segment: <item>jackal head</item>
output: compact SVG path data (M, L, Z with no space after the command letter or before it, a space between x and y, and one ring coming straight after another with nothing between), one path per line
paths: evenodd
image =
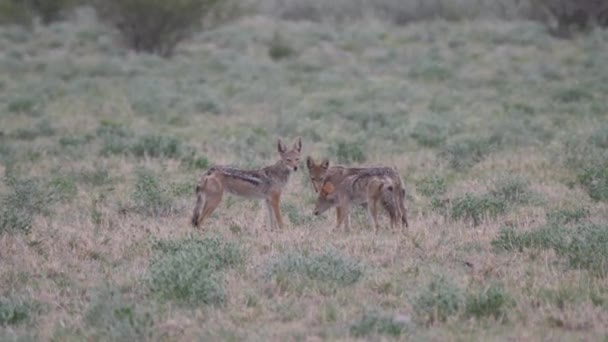
M330 181L325 181L320 188L317 200L314 211L314 215L318 216L326 211L336 205L338 201L337 192L334 184Z
M298 138L291 149L289 151L286 146L281 139L278 139L277 146L279 154L281 159L281 163L288 167L291 170L296 171L298 170L300 155L302 147L301 138Z
M314 159L309 155L306 160L306 164L308 169L309 175L311 182L316 193L319 193L323 180L327 173L329 166L329 161L327 158L323 159L320 163L317 164Z

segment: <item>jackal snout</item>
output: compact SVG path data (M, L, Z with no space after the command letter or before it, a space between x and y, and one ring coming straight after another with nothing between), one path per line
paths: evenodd
M309 173L309 177L316 193L319 193L322 183L324 178L327 173L329 166L329 161L327 158L323 159L320 163L316 163L314 159L310 155L306 159L306 165L308 169Z
M279 139L277 147L282 161L288 168L294 171L298 171L301 149L302 147L301 138L298 138L294 144L292 149L288 150L285 144Z

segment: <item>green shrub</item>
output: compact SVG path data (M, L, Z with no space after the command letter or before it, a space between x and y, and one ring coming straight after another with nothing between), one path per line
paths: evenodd
M451 217L456 220L463 219L468 219L473 221L474 226L478 226L485 217L494 217L505 212L507 207L506 202L502 199L487 195L478 196L468 193L461 197L459 197L452 200Z
M223 279L220 271L226 268L233 267L243 262L243 255L238 245L215 238L207 238L202 240L190 239L157 243L156 248L160 253L152 262L149 269L149 282L151 291L164 299L177 301L181 304L195 305L200 304L207 304L220 305L224 303L226 295L223 285Z
M330 248L321 253L313 253L305 251L298 251L282 254L272 259L267 266L265 274L266 278L275 280L280 285L288 286L292 285L302 285L306 286L312 282L318 282L336 285L345 286L356 283L363 275L364 271L363 266L358 262L342 255L341 253L334 249Z
M571 266L575 268L581 268L586 269L599 276L604 277L608 275L608 225L603 225L585 224L578 227L573 234L570 242L563 250L557 250L558 253L567 257Z
M551 224L560 224L579 223L589 217L590 212L589 209L585 207L569 209L559 209L551 211L546 214L547 221Z
M501 228L496 238L491 243L493 247L499 250L504 250L511 251L516 250L520 252L527 248L545 249L550 248L554 248L561 249L566 244L565 237L565 233L561 226L546 226L538 229L519 233L514 228L510 227Z
M496 249L509 251L514 250L522 251L526 248L541 249L553 249L559 255L568 259L570 267L586 269L602 278L608 274L608 227L604 225L582 224L572 228L559 225L549 225L533 231L519 233L512 228L502 228L498 235L491 243Z
M162 0L99 0L94 2L102 19L117 29L120 33L123 41L130 48L138 52L154 53L164 57L171 57L177 44L189 36L197 29L202 29L202 23L217 5L222 3L217 0L182 0L169 2Z
M131 153L137 157L166 158L178 158L181 154L183 148L181 141L176 138L157 135L144 135L137 140L130 148Z
M607 14L605 3L601 1L589 0L532 0L531 3L536 11L542 14L540 17L545 24L549 27L549 31L558 36L565 37L569 36L575 31L582 31L587 30L595 26L608 27L608 12Z
M54 198L60 201L65 202L70 202L77 196L78 190L77 186L73 177L66 175L56 177L50 181L49 186Z
M395 321L394 317L374 312L367 312L360 319L351 324L350 328L350 332L353 336L358 338L370 335L384 334L398 337L407 330L407 324L404 322Z
M105 288L97 291L93 296L85 315L85 323L91 339L96 340L130 341L145 340L149 340L153 331L154 321L151 313L146 310L132 298L128 297L115 288Z
M583 101L592 100L593 98L592 94L588 90L584 88L565 88L567 89L562 89L556 92L554 95L555 100L565 103L570 103Z
M578 175L578 180L593 200L600 201L608 201L608 159L605 163L593 164L587 165L583 167L581 172Z
M14 138L22 140L33 140L39 137L47 137L55 135L55 129L51 126L50 122L46 120L42 120L34 126L30 128L24 128L16 130L12 135Z
M161 216L170 214L173 210L173 202L168 190L163 186L156 175L150 170L142 168L136 169L136 178L135 189L132 195L132 199L134 204L134 210L139 213L144 215Z
M512 176L499 179L494 185L494 189L490 193L495 199L512 204L526 204L531 200L532 195L529 189L529 181L519 176Z
M490 153L499 149L502 143L502 137L497 135L493 135L489 137L473 137L465 136L457 138L445 144L442 150L439 154L442 158L446 159L450 166L456 170L462 171L467 169L482 161Z
M276 31L272 39L269 44L268 51L269 56L274 60L278 60L282 59L287 58L293 55L295 51L281 35Z
M487 317L492 317L497 320L504 320L506 317L506 310L512 303L512 299L502 286L494 285L490 285L489 287L482 289L478 292L467 294L466 303L465 316L480 318Z
M447 190L447 186L445 178L437 175L430 175L427 176L417 183L417 191L423 195L428 197L439 196L443 195Z
M431 324L435 322L445 322L449 317L457 315L463 309L463 295L461 289L444 277L437 277L431 281L428 285L414 300L412 304L416 314L421 321L427 324Z
M102 121L96 130L96 134L98 138L102 139L102 146L99 153L104 156L119 154L126 154L129 150L130 144L130 140L133 135L131 131L122 124L108 121Z
M20 179L9 173L4 180L9 191L1 197L2 206L0 209L0 234L8 232L23 232L27 233L31 228L35 216L41 214L48 214L49 207L53 200L52 192L40 181L36 179Z
M15 325L23 323L29 321L32 317L35 310L35 306L30 303L17 300L10 298L0 297L0 326Z
M433 120L427 120L418 122L414 127L410 135L419 145L427 147L436 147L442 145L446 141L450 134L450 124L443 118L438 117Z
M11 0L0 0L0 25L13 24L25 26L29 27L32 23L32 16L30 12L23 2L19 1Z
M341 140L330 146L330 154L334 155L337 159L338 163L350 164L351 163L360 163L365 161L366 159L362 144L355 142L349 142Z
M79 4L83 0L23 0L24 4L31 12L40 17L41 21L45 24L49 24L56 21L63 19L69 10L73 9L73 7Z
M17 97L10 100L7 105L7 110L11 113L20 114L24 114L32 116L39 116L41 111L42 106L38 99L30 97Z

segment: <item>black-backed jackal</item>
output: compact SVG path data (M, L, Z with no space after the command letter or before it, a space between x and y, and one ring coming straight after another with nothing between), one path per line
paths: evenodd
M392 226L401 224L408 228L407 212L404 204L405 196L405 190L400 176L395 168L385 167L367 167L365 168L357 167L329 166L329 160L325 159L318 163L311 157L309 156L306 161L310 179L315 192L319 193L324 181L329 182L335 187L343 181L346 177L358 174L362 174L381 175L390 178L395 188L394 191L383 191L380 195L380 201L384 209L388 212ZM336 210L338 225L343 219L342 207L336 205ZM365 207L367 203L362 203Z
M191 221L194 227L201 227L205 219L209 217L219 204L225 191L238 196L255 199L264 199L267 207L271 228L283 228L282 216L280 210L280 200L281 194L289 179L291 172L297 171L302 147L301 139L299 137L289 151L279 138L277 146L280 158L275 164L261 169L251 170L245 170L224 166L214 166L202 175L196 189L196 204Z

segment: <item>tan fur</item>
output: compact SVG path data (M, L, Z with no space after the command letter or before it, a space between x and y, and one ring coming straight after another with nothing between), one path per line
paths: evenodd
M350 229L350 207L353 205L366 203L370 224L378 231L378 204L385 193L391 198L397 198L392 193L397 189L391 177L376 173L366 173L362 172L356 174L347 176L337 184L331 180L325 179L320 189L314 212L315 215L319 215L333 207L340 208L337 210L338 216L337 229L344 223L346 231ZM401 224L401 217L397 213L398 221L391 220L391 225L393 229L395 224Z
M313 158L308 156L306 161L310 179L314 189L318 194L325 179L333 184L338 184L343 181L346 177L361 173L367 173L383 175L391 179L395 187L395 191L392 192L384 191L380 194L380 202L389 215L391 220L391 226L395 225L399 226L402 224L409 228L406 209L404 204L405 196L405 190L400 176L398 172L395 168L383 167L376 167L356 168L340 166L330 166L327 158L318 163ZM342 207L336 206L336 211L337 219L339 222L342 215ZM366 207L365 203L361 204Z
M197 228L201 227L205 219L209 217L219 204L225 191L243 197L255 199L264 199L266 203L271 229L284 227L280 207L280 197L292 171L297 171L302 145L299 138L289 151L279 138L277 147L280 158L275 164L261 169L251 170L245 170L222 166L214 166L202 175L196 189L197 199L192 218L192 225Z

